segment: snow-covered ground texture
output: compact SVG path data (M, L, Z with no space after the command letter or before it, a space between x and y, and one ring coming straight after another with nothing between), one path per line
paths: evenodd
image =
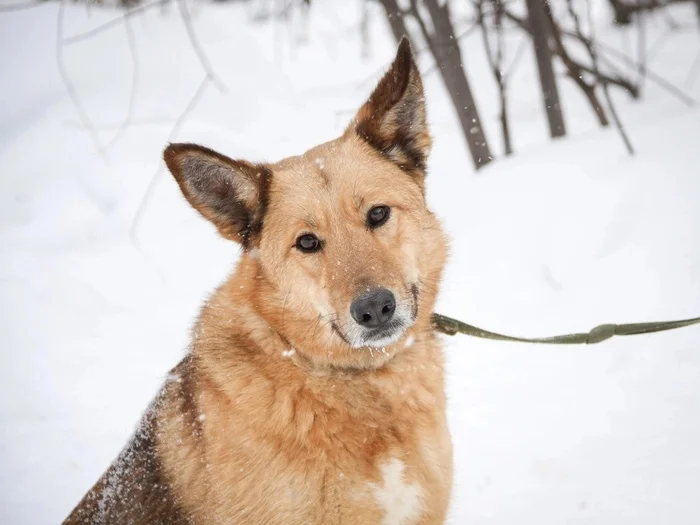
M370 4L370 54L362 58L359 31L361 1L314 0L306 33L301 22L256 22L259 9L241 2L190 5L195 31L223 90L211 82L177 128L173 128L205 77L176 4L148 9L91 37L61 48L65 75L95 129L94 138L85 128L57 69L57 38L78 34L119 17L119 11L53 3L27 10L0 13L0 382L0 523L41 525L60 522L120 450L166 373L183 356L193 318L205 297L236 263L237 248L224 241L186 205L170 177L162 172L161 150L169 139L196 141L237 157L269 161L300 152L339 133L393 56L395 47L378 5ZM426 53L420 53L435 148L430 164L429 201L452 236L452 253L438 310L489 329L527 336L586 330L599 323L672 319L700 316L700 114L648 77L641 102L613 93L638 155L630 159L614 129L601 132L578 89L565 77L559 82L570 137L553 143L548 140L529 46L511 80L510 105L516 155L474 173L444 90ZM700 510L700 327L661 334L616 339L594 347L550 347L491 342L462 337L447 339L449 417L455 448L455 480L450 524L697 525ZM668 10L680 28L668 34L669 16L656 15L645 24L651 70L700 100L700 83L688 78L700 45L691 4ZM466 64L494 152L501 153L496 89L485 62L478 32L461 41ZM611 26L605 2L594 2L597 33L611 46L634 56L637 44L634 34ZM156 181L133 241L130 237L134 216L151 180ZM520 37L513 31L508 40L513 53ZM619 66L635 79L638 72ZM130 111L130 126L120 130Z

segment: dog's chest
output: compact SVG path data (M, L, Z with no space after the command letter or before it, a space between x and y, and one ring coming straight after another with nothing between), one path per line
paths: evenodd
M342 473L334 474L335 480L326 480L321 490L320 500L324 502L322 510L318 518L318 523L374 523L380 525L412 525L418 522L425 507L426 492L415 473L411 473L403 461L395 457L383 459L377 470L379 474L371 479L360 476L351 477Z
M422 506L423 490L417 481L408 479L405 471L407 466L399 459L392 458L380 466L381 478L381 484L370 483L368 487L369 493L377 506L383 512L382 525L410 524L415 522L419 516Z

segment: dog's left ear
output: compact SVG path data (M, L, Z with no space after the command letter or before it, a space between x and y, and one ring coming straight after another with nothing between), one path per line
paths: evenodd
M405 36L401 41L394 61L367 101L358 112L348 132L352 130L390 160L396 163L409 174L424 176L431 142L427 127L423 86L419 71L414 59L409 40Z

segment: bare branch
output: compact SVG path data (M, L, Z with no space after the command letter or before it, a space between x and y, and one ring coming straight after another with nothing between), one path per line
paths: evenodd
M494 20L494 24L496 29L496 49L494 54L489 36L485 19L484 0L478 0L475 4L478 17L478 23L481 28L482 39L486 54L487 60L496 81L499 92L500 112L501 129L504 144L505 156L512 155L512 147L509 126L507 111L506 80L503 71L503 48L504 50L502 19L502 7L501 0L491 0Z
M131 25L131 21L129 17L124 17L123 20L127 37L129 50L132 62L132 80L128 105L127 115L124 121L118 131L105 147L106 150L112 147L121 137L131 124L134 115L136 95L139 77L138 59L133 29Z
M686 81L686 87L692 88L695 82L700 71L700 53L698 53L694 59L692 64L689 70L688 75Z
M21 2L5 4L0 5L0 12L11 12L31 9L37 7L48 4L46 3L48 2L39 0L40 1L26 2L19 3Z
M157 184L160 180L163 170L162 161L152 176L148 186L137 208L130 230L129 235L134 245L138 246L138 242L137 235L139 226L154 194ZM201 99L211 79L205 75L199 85L197 89L185 108L176 121L168 137L168 142L175 139L190 113L193 111Z
M183 22L186 28L191 45L206 74L208 79L212 81L219 91L219 92L224 93L226 92L226 87L214 72L208 58L202 48L193 25L191 17L186 5L186 0L178 0L178 5Z
M643 88L646 77L647 63L646 34L645 13L643 11L638 12L636 17L637 23L637 45L638 67L638 71L639 77L638 81L640 89Z
M61 78L84 127L88 130L95 147L99 154L103 157L104 153L100 143L98 134L91 121L66 70L63 54L63 50L64 42L63 38L65 1L60 1L57 16L57 29L56 52L57 67Z
M693 107L696 103L695 99L647 67L645 72L648 79L655 82L661 87L678 98L687 105ZM601 50L616 58L627 66L636 70L639 66L636 62L624 53L612 47L601 42L597 42L597 47ZM610 60L602 56L598 56L600 61L608 64L610 67L614 67ZM579 38L576 34L569 31L562 30L562 34L572 37Z
M128 9L124 14L118 17L87 31L65 38L64 42L66 45L70 45L94 36L104 31L117 27L121 23L123 18L130 17L136 14L157 6L162 5L164 0L156 0L149 3L145 3Z
M632 20L632 15L639 14L661 8L664 8L671 4L683 2L687 0L608 0L613 9L615 17L614 22L619 25L630 25Z
M583 32L578 15L573 5L573 0L567 0L567 7L571 16L574 21L576 33L580 36L591 58L593 67L597 72L599 69L597 52L594 41L593 34L593 25L590 4L589 0L586 2L589 26L591 34L591 38L585 38ZM609 92L609 88L607 84L603 84L603 89L607 104L614 121L624 143L630 155L634 155L634 149L620 120Z
M505 81L516 72L517 67L520 63L520 59L525 51L527 42L527 37L523 37L520 41L511 61L509 65L505 67L504 76Z
M607 83L618 86L629 92L633 98L638 98L638 89L634 84L622 77L618 76L611 76L600 71L596 72L590 67L575 60L569 55L561 40L561 47L558 43L555 52L564 61L570 61L571 65L576 69L580 69L597 77L600 82ZM527 20L522 19L511 12L504 10L504 16L514 22L522 29L531 34L530 26ZM561 35L580 39L576 33L563 29L556 24L556 31L555 38ZM566 57L560 55L562 52L566 54Z
M646 71L646 75L649 80L655 82L661 87L678 98L682 102L693 108L697 103L695 99L667 80L647 67ZM598 47L603 51L616 58L629 67L637 70L638 65L628 56L612 47L606 45L602 43L598 43ZM611 65L611 61L602 56L599 56L600 61Z
M136 127L159 126L165 126L170 127L176 116L171 118L156 116L150 116L152 117L132 118L130 122L130 128ZM94 124L93 127L99 131L118 131L123 125L123 121L117 122L108 122L101 124ZM84 128L81 122L68 121L67 124L78 128Z

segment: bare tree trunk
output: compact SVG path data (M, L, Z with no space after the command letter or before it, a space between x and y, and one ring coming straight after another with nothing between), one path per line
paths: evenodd
M422 33L435 60L456 112L476 169L480 168L492 160L490 152L468 81L462 66L461 55L450 19L447 4L440 6L436 0L427 0L423 3L427 8L435 31L434 35L430 34L418 10L416 0L411 0L410 14L414 17L420 26ZM384 8L393 34L397 42L408 33L403 17L406 13L401 10L396 0L380 0Z
M614 22L618 25L630 25L634 14L644 11L650 11L664 7L670 4L685 2L689 0L608 0L614 12ZM698 3L700 0L691 0Z
M434 34L430 34L418 10L416 0L411 0L411 9L420 26L422 32L435 59L453 105L455 109L475 166L477 170L490 162L492 158L475 101L464 69L460 50L450 18L448 3L435 0L424 0L423 4L427 9L435 31Z
M397 0L381 0L381 3L385 10L388 22L389 22L392 32L397 43L399 42L403 36L409 36L406 26L403 19L403 13L399 7Z
M564 136L566 131L561 108L556 80L553 68L552 55L549 45L551 29L545 13L548 6L544 5L548 0L526 0L528 11L529 24L531 29L542 91L545 110L548 119L550 134L553 138Z
M615 24L622 25L629 25L631 22L631 16L633 11L627 7L624 3L619 0L609 0L609 4L610 4L613 10L614 14L614 20Z

